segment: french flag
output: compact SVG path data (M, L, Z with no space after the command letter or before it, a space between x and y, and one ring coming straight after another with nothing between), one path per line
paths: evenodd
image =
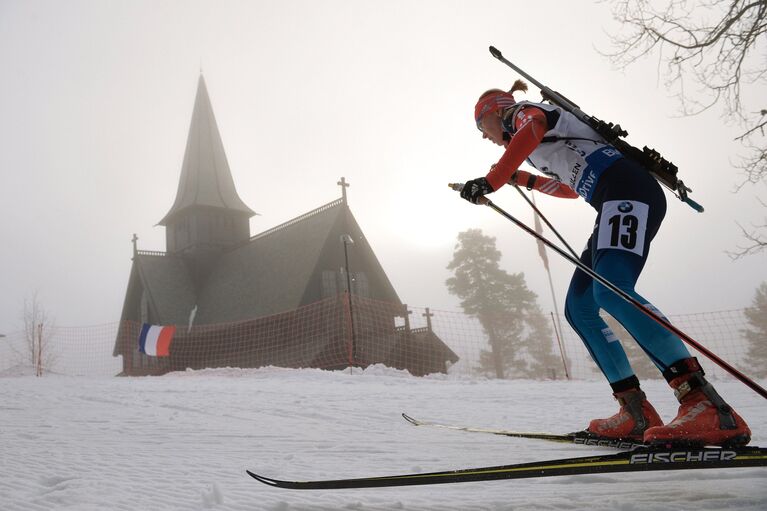
M160 326L144 324L143 323L139 337L139 351L149 356L157 356L155 357L169 356L169 348L176 330L176 326Z

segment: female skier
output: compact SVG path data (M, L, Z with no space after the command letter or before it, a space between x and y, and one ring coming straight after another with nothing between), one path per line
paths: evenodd
M650 245L666 213L665 196L660 186L647 170L624 156L590 127L559 107L547 104L515 101L513 92L527 90L526 84L519 79L509 92L492 88L481 95L475 107L474 119L484 138L505 148L504 154L486 176L467 181L460 196L476 205L480 197L497 190L506 183L520 184L547 194L567 198L583 197L598 212L595 227L580 260L659 316L659 311L633 290L647 258ZM594 436L616 439L639 440L649 444L699 444L729 446L746 445L750 440L750 430L742 418L723 400L704 376L704 371L679 338L582 271L576 270L567 293L565 314L569 323L581 338L610 385L621 409L613 417L592 420L586 430ZM641 389L620 342L598 314L601 307L623 325L659 369L673 390L680 404L676 418L665 425ZM525 160L546 177L538 176L517 169Z

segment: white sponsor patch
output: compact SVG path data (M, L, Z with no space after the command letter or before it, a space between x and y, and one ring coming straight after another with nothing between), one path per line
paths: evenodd
M617 201L608 201L603 204L600 218L597 250L606 249L612 249L625 250L643 257L647 220L650 207L645 203L627 200L619 200Z
M601 330L601 332L607 342L614 342L619 340L610 327Z

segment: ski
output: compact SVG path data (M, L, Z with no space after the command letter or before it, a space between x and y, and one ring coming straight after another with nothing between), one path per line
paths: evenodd
M306 481L288 481L269 478L247 470L248 475L264 484L278 488L300 490L325 490L443 484L508 479L515 479L627 472L644 472L649 471L752 467L767 466L767 448L753 447L732 448L668 449L641 448L637 450L606 455L559 459L537 462L423 473L414 473L375 477Z
M630 450L648 446L629 439L613 439L600 437L586 431L582 431L566 434L541 433L533 432L522 432L454 425L416 419L402 412L403 419L416 426L424 426L461 431L489 434L519 438L534 439L564 443L570 443L589 446L606 447L624 450Z

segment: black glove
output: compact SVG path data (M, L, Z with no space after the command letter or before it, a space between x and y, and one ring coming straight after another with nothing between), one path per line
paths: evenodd
M494 192L494 190L485 177L480 177L466 182L460 194L460 197L474 204L478 204L481 196Z

